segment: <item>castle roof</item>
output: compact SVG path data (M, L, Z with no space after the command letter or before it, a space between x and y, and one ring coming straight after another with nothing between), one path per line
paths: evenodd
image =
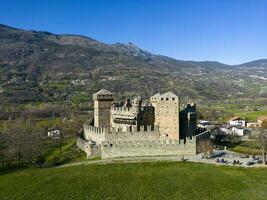
M160 93L158 93L152 96L151 97L151 98L155 98L160 97Z
M105 89L101 89L101 90L95 93L94 95L103 94L112 94L110 91Z
M177 97L173 92L169 91L168 92L161 95L160 97L171 97L169 98L173 97Z
M93 99L96 100L100 98L100 99L109 100L113 100L113 96L111 92L105 89L101 89L101 90L97 92L94 94L93 95Z

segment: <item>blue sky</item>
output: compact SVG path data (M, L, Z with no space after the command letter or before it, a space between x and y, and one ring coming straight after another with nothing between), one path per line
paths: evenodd
M236 64L263 58L267 58L267 0L150 0L97 0L93 1L87 0L5 0L1 0L0 5L0 23L19 28L35 30L42 30L57 33L64 33L85 35L106 43L122 42L123 43L132 42L141 48L148 50L153 53L165 55L178 59L187 60L214 60L229 64Z

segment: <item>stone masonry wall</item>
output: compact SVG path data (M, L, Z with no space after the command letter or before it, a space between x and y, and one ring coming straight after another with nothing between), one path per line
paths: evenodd
M172 156L179 155L196 155L196 143L195 139L189 140L184 145L184 141L159 139L160 140L151 140L129 141L115 141L103 142L101 148L101 157L104 158L127 157L150 156L161 156L174 155Z
M108 132L106 128L100 128L85 124L84 125L84 138L87 140L92 140L98 144L101 144L104 140L105 142L105 136L107 132Z
M161 134L167 134L170 139L179 139L179 129L180 131L179 124L179 108L180 102L178 97L162 97L160 96L156 103L154 101L153 104L155 107L155 125L159 125Z
M116 140L121 141L125 141L146 140L154 140L159 139L160 135L158 126L154 126L154 129L150 126L145 126L147 127L141 126L139 132L135 126L131 131L129 127L127 127L126 132L125 132L121 130L111 129L109 132L108 130L104 128L100 128L84 124L84 138L87 140L91 140L97 143L97 144L101 144L102 142L112 140L112 141Z
M145 140L154 140L159 139L160 135L158 126L156 126L153 128L150 126L146 126L148 127L141 126L139 131L136 130L136 127L133 127L132 132L128 126L126 132L118 131L114 129L113 128L111 132L106 134L105 137L106 141L126 141Z
M77 136L76 145L87 154L87 157L91 156L92 154L91 148L89 143L81 138L79 137L78 138Z

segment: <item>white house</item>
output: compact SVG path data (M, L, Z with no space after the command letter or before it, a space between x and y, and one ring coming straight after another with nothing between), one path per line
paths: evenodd
M59 138L60 136L60 130L56 129L50 129L49 131L48 129L47 135L48 137Z
M245 120L240 118L241 117L234 117L229 120L229 125L232 126L239 126L246 127L246 121Z

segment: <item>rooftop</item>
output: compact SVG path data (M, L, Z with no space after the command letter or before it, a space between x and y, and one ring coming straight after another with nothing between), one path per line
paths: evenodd
M112 94L112 92L110 92L110 91L105 89L101 89L101 90L95 93L94 95L103 94Z

